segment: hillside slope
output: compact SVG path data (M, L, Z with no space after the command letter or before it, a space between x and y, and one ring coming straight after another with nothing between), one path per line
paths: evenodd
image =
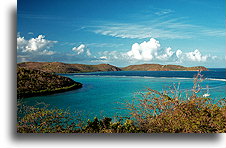
M17 68L17 97L18 99L26 97L30 97L34 96L45 95L59 92L63 92L69 90L76 89L82 87L82 84L74 81L72 79L65 77L40 71L38 70L31 70L23 68Z
M143 64L139 65L132 65L122 68L122 70L127 71L199 71L199 70L203 71L207 71L208 69L202 66L192 67L186 67L178 65L168 65L152 64Z
M18 63L17 66L29 69L33 69L38 70L45 72L52 73L70 73L87 72L106 71L121 71L121 69L117 67L107 64L92 65L78 64L69 64L58 62L25 62L23 63Z
M39 70L44 72L53 73L75 73L88 72L107 71L154 71L199 71L199 70L203 71L207 71L208 69L202 66L190 67L186 67L178 65L169 65L151 64L131 65L123 68L119 68L115 66L107 64L92 65L78 64L70 64L58 62L26 62L22 63L18 63L17 65L18 67L22 67L28 69L32 69Z

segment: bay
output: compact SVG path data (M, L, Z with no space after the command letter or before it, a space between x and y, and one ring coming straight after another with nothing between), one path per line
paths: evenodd
M183 95L181 96L185 96L193 86L193 76L198 73L194 71L117 71L113 72L99 72L87 73L65 74L60 74L83 84L83 86L81 89L45 96L34 97L23 99L22 104L32 106L38 103L43 102L50 105L51 109L52 108L70 109L72 111L76 111L81 112L84 118L89 118L98 117L100 118L105 117L126 116L128 115L128 111L124 109L124 105L121 103L131 102L135 97L140 97L139 93L145 93L149 87L150 88L161 92L165 90L168 91L172 88L173 85L177 86ZM225 69L211 69L211 71L202 72L206 80L201 83L202 91L199 95L201 96L207 92L211 95L210 97L216 102L220 99L225 98ZM205 88L208 86L208 89Z

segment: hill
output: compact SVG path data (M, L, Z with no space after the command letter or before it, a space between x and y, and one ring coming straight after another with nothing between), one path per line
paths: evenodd
M44 72L53 73L70 73L87 72L106 71L121 71L121 69L115 66L114 66L107 64L92 65L78 64L69 64L58 62L25 62L23 63L18 63L17 66L19 67L23 67L23 68L39 70Z
M19 67L17 69L17 97L18 99L28 97L43 95L45 95L59 92L63 92L69 90L76 89L82 87L82 84L74 81L72 79L65 77L40 71L38 70L31 70Z
M75 73L88 72L107 71L154 71L199 71L199 70L203 71L207 71L208 69L202 66L190 67L186 67L178 65L169 65L151 64L131 65L126 67L120 68L117 67L112 65L106 64L93 65L77 64L70 64L58 62L25 62L23 63L18 63L17 65L18 67L22 67L28 69L32 69L39 70L44 72L53 73Z
M152 64L143 64L139 65L132 65L122 68L122 70L127 71L199 71L199 70L203 71L207 71L208 69L202 66L192 67L186 67L178 65L168 65Z

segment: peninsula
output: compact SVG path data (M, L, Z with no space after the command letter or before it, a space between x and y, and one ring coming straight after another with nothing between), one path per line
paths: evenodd
M17 97L18 99L35 96L45 95L62 92L70 90L77 89L82 87L82 84L78 82L76 82L69 78L57 75L44 72L37 70L27 69L19 67L17 67Z

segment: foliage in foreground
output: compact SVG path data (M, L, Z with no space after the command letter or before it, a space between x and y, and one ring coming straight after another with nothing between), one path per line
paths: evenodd
M129 120L112 122L112 119L107 117L100 120L96 118L93 120L88 120L87 123L84 123L76 117L66 111L58 109L53 109L41 108L29 107L30 111L23 118L18 119L17 132L22 133L225 133L226 131L225 125L226 121L225 118L225 114L226 110L225 105L221 107L215 104L209 104L207 98L197 98L194 100L180 101L176 100L172 101L156 98L151 101L147 99L142 101L136 108L132 105L130 106L132 116ZM156 100L155 105L153 109L153 100Z
M67 111L56 109L49 109L46 107L26 107L26 109L22 108L23 112L25 109L25 115L22 117L18 116L17 132L22 133L226 133L226 108L225 104L226 100L225 98L221 100L217 103L213 103L211 98L206 98L197 96L201 89L199 84L202 80L201 75L198 74L194 80L194 85L192 89L192 93L184 99L181 96L181 92L177 89L171 91L171 95L165 92L163 93L150 89L145 94L141 94L141 97L136 99L133 103L126 104L127 109L129 109L131 114L128 120L120 120L113 122L111 118L104 118L100 120L95 117L93 121L89 120L85 123L82 122L81 118L73 115ZM17 112L20 113L20 104Z
M110 122L113 120L110 118L106 117L101 120L100 120L95 117L93 121L89 120L85 123L84 124L78 113L76 116L68 111L63 110L59 109L49 109L46 105L43 107L31 107L19 105L18 108L18 112L19 114L23 114L24 110L26 110L27 114L22 117L22 118L18 116L17 132L20 133L132 133L139 132L139 128L134 125L132 120L127 120L123 123L118 121L119 122Z
M226 132L225 122L226 124L225 115L226 110L225 105L220 107L219 105L209 103L210 99L208 98L198 98L190 100L183 101L173 100L166 100L159 98L155 98L151 99L139 100L140 102L139 106L130 106L132 110L132 115L138 126L141 130L147 133L222 133ZM226 100L221 100L224 101Z

